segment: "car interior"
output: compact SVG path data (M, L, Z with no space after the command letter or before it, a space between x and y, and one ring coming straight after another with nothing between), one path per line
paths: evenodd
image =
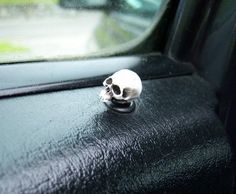
M73 0L0 0L0 194L72 193L107 194L119 193L198 194L206 193L213 194L235 193L235 162L234 153L236 146L236 0ZM124 69L135 74L121 74L115 78L116 73ZM106 91L107 99L101 100L101 90ZM141 79L141 83L130 78L133 75ZM109 83L108 78L112 78L113 86L108 87ZM125 87L135 90L125 92ZM115 97L122 92L122 97Z

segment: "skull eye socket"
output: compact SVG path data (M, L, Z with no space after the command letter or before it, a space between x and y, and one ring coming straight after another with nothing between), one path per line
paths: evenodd
M120 86L114 85L113 84L112 89L116 95L120 95L121 93L121 91L119 87Z
M111 85L112 83L112 78L108 78L106 81L107 86L108 85Z
M130 94L130 89L126 88L123 90L123 92L122 97L125 98L127 98Z

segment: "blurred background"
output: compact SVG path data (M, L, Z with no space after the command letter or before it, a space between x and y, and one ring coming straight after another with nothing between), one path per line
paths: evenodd
M50 59L58 59L78 57L85 57L95 53L99 54L108 50L117 49L121 46L126 47L133 41L139 38L150 28L151 24L157 20L156 14L161 11L164 4L164 0L0 0L0 63L4 63L18 61L24 61Z

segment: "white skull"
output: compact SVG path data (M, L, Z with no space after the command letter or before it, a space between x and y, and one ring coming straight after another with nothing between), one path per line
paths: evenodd
M122 101L126 101L128 102L140 96L142 89L142 84L141 80L138 75L134 72L130 70L126 69L124 69L115 73L111 76L104 80L103 84L106 88L101 91L100 96L102 101L106 102L107 101L111 101L113 97L116 100Z

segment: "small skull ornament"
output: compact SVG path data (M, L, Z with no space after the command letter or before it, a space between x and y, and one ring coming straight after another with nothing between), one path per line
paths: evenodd
M113 99L117 101L124 102L130 102L136 98L140 96L142 89L142 83L140 77L134 72L130 70L126 69L122 69L111 76L104 80L103 84L106 88L102 90L100 94L100 97L103 102L111 101Z

